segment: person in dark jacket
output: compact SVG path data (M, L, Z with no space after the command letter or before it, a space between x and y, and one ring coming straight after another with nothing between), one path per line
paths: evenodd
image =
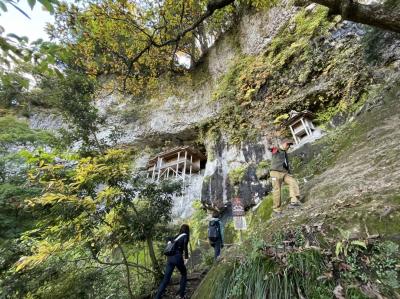
M180 288L178 292L180 298L185 298L185 292L187 280L187 270L185 265L188 259L188 245L190 238L190 230L188 224L183 224L180 229L179 234L173 239L176 240L175 247L175 255L169 256L168 255L167 264L164 277L160 285L157 293L154 299L161 299L170 281L173 272L176 267L179 271L181 275L180 284Z
M284 182L289 186L289 191L291 200L290 207L297 207L301 205L300 200L300 195L299 186L297 181L290 173L290 167L288 158L287 151L293 143L290 139L283 139L279 147L269 147L272 154L271 167L270 174L272 182L273 192L273 210L275 214L279 214L282 212L281 203L281 187Z
M214 260L216 260L220 256L221 250L224 246L224 237L223 239L224 233L224 228L222 223L219 217L220 217L220 213L216 211L212 211L212 218L210 219L209 226L212 224L217 225L219 233L219 235L216 240L210 240L210 244L214 249Z

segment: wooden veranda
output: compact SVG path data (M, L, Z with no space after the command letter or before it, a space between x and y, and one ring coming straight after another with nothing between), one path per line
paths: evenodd
M199 172L201 168L202 162L206 160L206 156L198 150L193 148L189 146L183 146L181 147L176 147L169 150L161 153L149 160L147 168L147 176L152 178L153 180L158 181L168 178L176 178L181 179L184 181L194 173Z

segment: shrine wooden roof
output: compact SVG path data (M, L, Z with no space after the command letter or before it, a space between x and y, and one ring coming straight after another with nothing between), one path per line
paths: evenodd
M315 116L311 111L307 110L302 110L304 111L299 112L284 122L285 125L290 125L294 123L303 117L307 117L311 119L313 119Z

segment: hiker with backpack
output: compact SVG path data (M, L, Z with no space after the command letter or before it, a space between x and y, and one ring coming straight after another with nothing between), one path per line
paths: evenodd
M223 225L219 217L220 216L219 212L213 210L212 217L209 222L208 231L208 237L210 244L214 249L214 260L218 260L217 259L220 255L221 250L224 246L223 237Z
M291 174L287 152L290 147L293 143L292 139L285 138L281 142L279 147L270 147L269 149L272 154L270 174L272 182L273 192L273 208L274 216L278 217L282 214L281 197L281 187L283 183L289 185L289 190L291 201L289 208L296 208L301 206L299 186L297 181Z
M167 256L167 263L165 272L164 277L160 285L157 293L154 299L161 299L170 281L173 272L176 267L179 271L181 275L180 284L180 288L178 292L179 298L185 298L185 292L187 280L187 270L185 265L187 261L188 257L188 245L190 237L190 230L188 224L182 224L180 228L179 234L169 241L163 253Z

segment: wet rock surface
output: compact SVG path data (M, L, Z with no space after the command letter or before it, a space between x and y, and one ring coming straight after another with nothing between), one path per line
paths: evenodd
M212 204L219 207L223 207L230 204L230 199L234 197L240 197L246 209L256 204L270 191L270 187L260 181L257 175L257 165L261 162L270 159L270 153L266 151L266 147L267 141L263 141L251 143L245 143L235 146L230 144L221 137L213 147L213 153L214 159L207 164L205 172L205 178L203 182L201 199L203 203ZM242 174L239 182L230 182L229 173L238 169L241 169Z

